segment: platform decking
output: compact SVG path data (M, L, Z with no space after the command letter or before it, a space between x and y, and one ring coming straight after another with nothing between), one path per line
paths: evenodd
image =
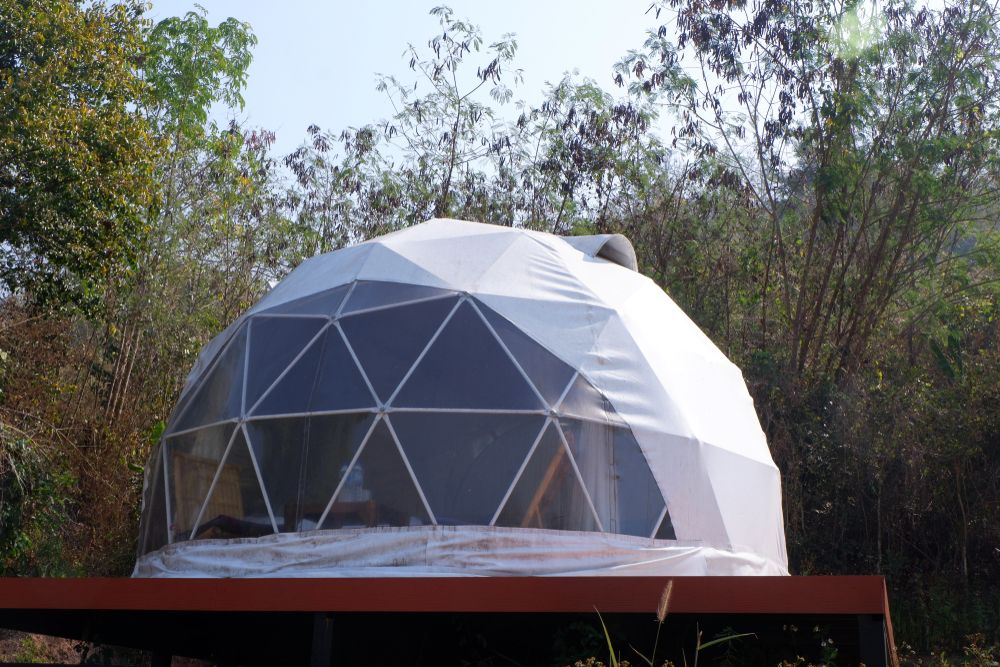
M477 577L330 579L126 579L104 578L56 579L0 579L0 627L84 639L149 650L161 656L182 655L211 658L222 664L274 664L264 648L253 649L262 633L273 632L304 646L295 660L317 665L337 664L347 637L359 637L359 618L380 627L402 627L419 618L514 618L523 614L525 619L596 618L595 610L610 619L640 618L650 626L667 581L673 581L669 612L670 619L717 619L740 631L794 621L831 623L846 640L843 651L868 666L896 663L885 581L877 576L820 577Z

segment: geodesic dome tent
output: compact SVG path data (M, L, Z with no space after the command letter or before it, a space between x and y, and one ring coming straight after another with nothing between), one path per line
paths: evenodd
M778 471L772 461L740 372L654 283L637 273L634 250L622 236L567 237L452 220L433 221L306 261L203 349L147 470L136 576L365 576L450 574L787 574Z

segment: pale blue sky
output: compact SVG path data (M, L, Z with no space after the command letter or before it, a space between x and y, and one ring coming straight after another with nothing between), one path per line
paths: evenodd
M537 104L546 81L558 81L566 71L576 70L611 91L611 66L631 48L639 48L656 19L646 12L653 0L505 0L499 3L468 0L417 2L404 0L308 2L304 0L271 1L201 0L213 25L230 16L249 22L259 40L250 71L243 118L251 124L277 131L276 153L289 153L304 139L306 127L312 123L336 130L388 117L392 111L384 95L375 90L375 73L395 74L405 81L412 79L402 54L409 42L421 47L437 32L437 19L428 13L436 4L449 4L456 16L480 25L488 42L510 31L517 34L519 49L516 65L524 70L524 83L515 92L515 98ZM182 0L156 0L150 15L154 20L183 13L195 7L193 2Z

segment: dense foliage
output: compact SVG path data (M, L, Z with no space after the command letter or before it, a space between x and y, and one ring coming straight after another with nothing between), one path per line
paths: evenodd
M137 68L144 46L140 28L142 4L84 5L67 0L24 1L0 1L0 242L5 248L0 260L0 283L12 289L29 289L38 300L92 305L104 287L126 277L122 274L133 268L146 237L144 223L148 210L156 205L151 172L157 146L146 119L135 107L145 93Z
M438 7L439 34L406 54L412 77L383 77L378 84L392 102L387 118L337 132L310 126L300 149L276 160L269 131L212 122L212 104L239 109L254 40L248 26L231 18L214 27L200 11L149 25L140 6L48 0L0 0L0 279L0 572L126 574L132 562L143 465L200 347L303 258L438 215L567 233L622 232L634 241L643 271L662 286L744 371L783 478L789 552L794 573L884 573L890 583L897 633L921 649L955 645L968 632L1000 635L1000 190L1000 15L986 0L947 2L936 10L893 0L872 7L850 0L662 0L647 40L615 65L613 90L569 77L549 88L538 107L515 104L520 77L514 37L487 42L478 27Z

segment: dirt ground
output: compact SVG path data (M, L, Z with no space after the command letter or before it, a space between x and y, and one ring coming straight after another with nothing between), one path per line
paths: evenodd
M94 645L81 641L0 629L0 663L22 663L77 664L99 663L105 665L126 665L132 667L148 667L151 663L151 656L141 651ZM179 657L173 657L170 667L211 667L211 663L199 660Z

